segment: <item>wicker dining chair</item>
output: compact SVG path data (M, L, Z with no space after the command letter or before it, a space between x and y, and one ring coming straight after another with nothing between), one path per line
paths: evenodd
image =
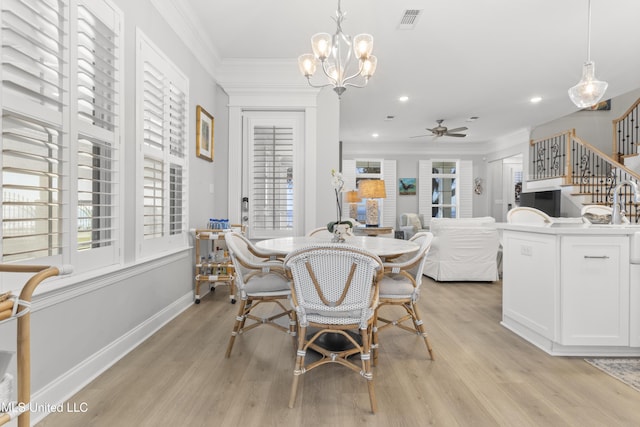
M289 407L293 408L295 402L299 378L306 372L328 363L336 363L346 367L360 374L367 380L371 409L375 413L376 407L371 360L371 346L375 311L378 299L378 282L383 270L382 262L378 256L370 252L351 246L326 244L312 246L294 251L285 258L284 264L288 274L292 280L292 301L297 314L298 324L298 347L290 398ZM329 334L334 334L350 343L348 349L328 349L319 344L318 339ZM321 358L305 365L305 358L308 348L320 354ZM360 343L357 337L347 332L359 330ZM360 357L358 361L348 359L357 353ZM308 337L307 327L314 328Z
M226 352L226 358L230 357L236 336L262 325L270 325L291 335L294 339L295 346L296 322L295 312L289 308L289 300L291 293L290 286L281 261L255 247L246 237L236 232L230 232L224 236L234 265L240 304ZM252 310L264 303L273 303L281 308L278 312L268 317L264 318L254 314ZM289 316L289 326L285 327L275 322L278 318Z
M434 361L434 354L431 346L421 317L417 306L417 302L419 298L424 266L433 238L433 234L429 232L418 232L409 239L420 245L418 251L404 255L384 263L384 275L380 282L379 288L379 303L376 313L377 322L373 348L373 364L377 364L379 332L389 327L395 326L423 337L430 358ZM406 311L402 317L395 319L390 319L380 316L380 309L385 306L400 306ZM414 323L411 327L403 323L410 320Z
M329 231L328 231L327 227L321 227L310 230L306 235L309 237L313 236L316 237L333 237L333 233Z

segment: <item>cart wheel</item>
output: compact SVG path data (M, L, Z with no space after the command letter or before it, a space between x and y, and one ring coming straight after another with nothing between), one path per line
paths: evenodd
M231 299L231 304L235 304L236 302L236 300L235 299Z
M200 304L200 299L198 298L195 299L195 304Z

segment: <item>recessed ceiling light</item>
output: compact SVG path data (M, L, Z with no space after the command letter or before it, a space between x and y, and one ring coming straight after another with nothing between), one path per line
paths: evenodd
M379 134L378 133L374 133L373 132L372 137L375 138L379 137Z
M543 97L537 96L535 96L530 99L531 104L532 103L537 103L541 102L542 98Z
M407 96L400 96L399 99L400 102L404 102L408 101L409 97Z

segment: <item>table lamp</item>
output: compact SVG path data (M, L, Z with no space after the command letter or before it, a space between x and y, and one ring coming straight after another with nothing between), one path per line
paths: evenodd
M359 196L364 199L367 199L366 204L366 227L377 227L379 224L378 201L377 199L386 197L385 184L383 180L377 180L373 179L371 180L363 180L359 182Z
M347 204L349 202L349 217L357 220L357 203L361 202L362 199L359 195L357 190L347 191L345 196Z

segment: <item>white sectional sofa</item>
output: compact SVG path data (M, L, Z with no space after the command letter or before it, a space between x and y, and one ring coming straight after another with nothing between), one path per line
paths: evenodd
M498 231L495 224L495 219L491 217L481 217L462 219L434 218L430 220L430 231L435 235L424 268L424 274L438 281L479 281L492 282L498 280L498 253L500 245Z

